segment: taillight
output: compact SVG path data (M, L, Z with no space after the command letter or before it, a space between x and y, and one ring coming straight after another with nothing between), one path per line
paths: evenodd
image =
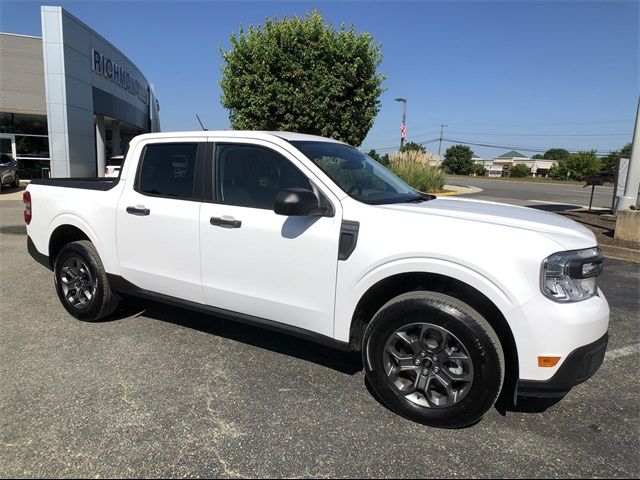
M23 194L23 201L25 205L24 214L24 220L27 225L29 225L31 221L32 217L31 195L29 191L25 191Z

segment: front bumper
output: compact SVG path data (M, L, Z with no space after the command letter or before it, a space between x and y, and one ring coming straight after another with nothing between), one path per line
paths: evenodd
M597 371L604 361L608 339L608 332L604 336L592 343L579 348L570 353L556 373L547 381L519 380L516 387L516 396L555 398L564 396L575 386L586 381Z

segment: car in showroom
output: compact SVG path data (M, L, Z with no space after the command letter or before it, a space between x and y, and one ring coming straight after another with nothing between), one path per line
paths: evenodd
M9 186L19 188L19 170L18 162L10 155L3 152L0 156L0 192L3 187Z

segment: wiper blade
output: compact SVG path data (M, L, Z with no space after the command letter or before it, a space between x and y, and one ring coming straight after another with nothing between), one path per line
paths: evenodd
M410 203L418 203L431 200L431 196L421 195L417 195L417 196L406 199L405 202Z
M428 201L436 197L429 195L415 195L415 196L403 198L390 198L374 200L367 199L363 198L361 199L353 197L365 203L371 205L379 205L394 204L409 203L407 202L415 203Z

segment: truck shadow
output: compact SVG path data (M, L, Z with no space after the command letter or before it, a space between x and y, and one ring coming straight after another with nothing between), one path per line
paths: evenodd
M563 397L555 398L543 398L523 397L519 397L516 404L512 399L500 398L499 399L495 406L496 410L502 415L505 416L507 412L528 413L543 413L557 404L562 401Z
M106 321L118 321L141 315L145 317L217 336L309 362L352 376L363 370L360 352L346 352L331 348L308 340L258 327L250 326L234 321L181 308L150 300L127 297L116 312L106 319ZM513 385L507 381L494 407L500 415L506 416L507 412L530 413L543 413L563 399L526 398L520 397L515 404L513 398ZM387 408L371 387L365 378L365 386L373 397L383 406Z
M548 204L544 205L527 205L528 208L550 212L563 212L577 210L581 210L579 209L583 208L577 205L567 204Z
M119 309L105 320L110 321L116 321L138 315L202 332L240 342L256 347L314 363L348 375L354 375L363 369L360 352L347 352L335 349L310 341L289 335L258 327L251 326L218 317L184 309L149 300L139 300L128 296Z

